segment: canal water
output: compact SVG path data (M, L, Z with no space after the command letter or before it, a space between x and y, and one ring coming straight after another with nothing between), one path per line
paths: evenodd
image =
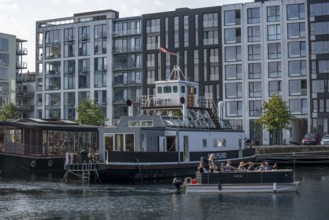
M329 218L329 166L310 166L304 167L298 166L296 170L296 179L302 181L298 192L277 194L267 193L254 194L250 193L246 194L206 195L199 194L193 195L178 194L171 182L162 183L156 182L128 184L116 184L84 185L78 183L63 184L59 179L14 179L0 178L0 219L79 219L83 220L92 219L96 220L117 219L144 219L177 219L181 220L192 219L234 219L296 219L300 220L305 219L320 220Z

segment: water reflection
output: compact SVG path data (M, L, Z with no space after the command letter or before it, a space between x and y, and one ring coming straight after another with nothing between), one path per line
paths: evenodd
M83 185L79 183L69 184L61 183L59 179L52 178L50 182L48 178L42 180L35 178L27 180L21 179L0 179L0 210L2 219L131 219L220 219L224 218L239 219L326 219L329 213L327 206L327 198L329 198L329 171L328 167L300 167L296 173L296 178L303 181L298 192L294 193L264 193L257 194L247 193L243 194L205 195L188 195L176 193L175 187L170 183L122 184Z

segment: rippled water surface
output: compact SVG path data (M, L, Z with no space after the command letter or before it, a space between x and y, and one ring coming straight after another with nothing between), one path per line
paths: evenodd
M296 180L303 180L298 192L277 194L268 193L250 194L203 195L199 194L193 195L177 194L175 188L170 182L164 183L153 183L83 185L79 183L63 183L57 179L33 179L29 180L0 178L0 219L144 219L228 219L325 219L329 219L329 167L296 167Z

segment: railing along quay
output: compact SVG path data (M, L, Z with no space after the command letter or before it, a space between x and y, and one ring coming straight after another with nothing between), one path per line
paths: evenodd
M256 148L256 161L266 161L282 163L288 163L309 164L329 164L329 147L317 146L265 146L267 147L262 146Z

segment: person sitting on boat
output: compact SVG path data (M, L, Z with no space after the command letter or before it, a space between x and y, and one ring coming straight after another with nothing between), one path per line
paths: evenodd
M239 164L238 169L237 167L237 171L246 171L246 167L244 166L248 165L248 163L244 163L242 160Z
M238 169L236 168L235 167L231 165L231 160L227 160L227 163L225 167L225 172L233 172L231 171Z
M206 164L204 158L202 157L201 156L200 161L198 168L198 171L201 173L207 173L208 172L206 168Z
M259 165L261 166L259 166L254 170L260 171L264 171L266 166L264 162Z
M208 161L209 166L209 170L212 174L214 171L217 171L217 167L215 163L214 156L214 154L210 154Z
M277 164L275 162L273 166L269 165L269 162L265 162L264 165L264 169L267 170L272 170L277 168Z
M248 161L248 166L247 170L250 171L255 170L255 164L254 163L250 161L249 163Z

